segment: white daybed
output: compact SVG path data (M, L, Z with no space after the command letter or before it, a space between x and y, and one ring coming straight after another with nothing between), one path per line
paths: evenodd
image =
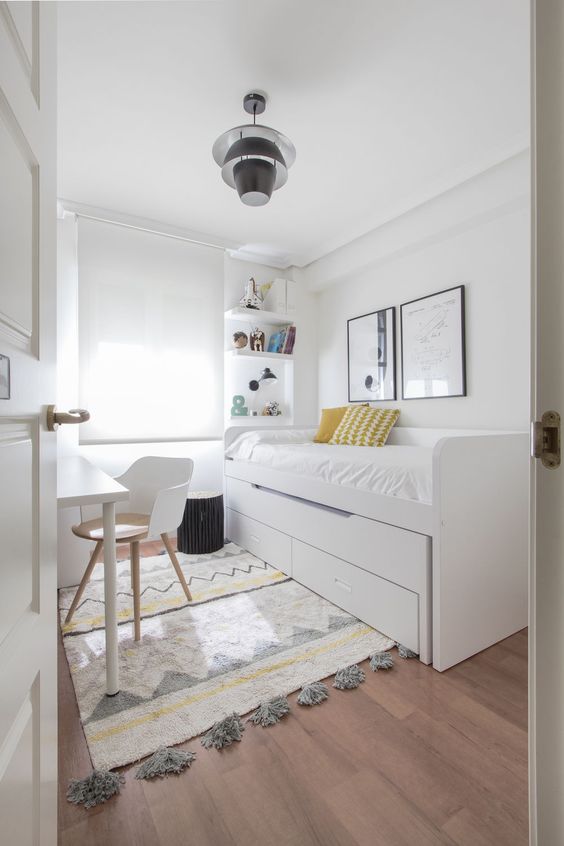
M441 671L527 626L528 496L528 434L475 430L443 430L394 427L387 448L353 448L310 444L312 434L294 426L259 431L237 426L226 431L225 485L228 538L420 655L421 660ZM345 466L347 449L366 451L377 467ZM390 467L398 460L406 467Z

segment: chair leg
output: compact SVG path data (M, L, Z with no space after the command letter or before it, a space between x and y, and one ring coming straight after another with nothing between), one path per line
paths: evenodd
M166 549L179 580L182 586L188 601L192 601L192 596L187 583L183 574L169 537L167 533L163 533L161 536L162 541Z
M141 640L141 619L140 596L140 568L139 541L135 541L130 543L131 553L131 567L133 594L134 626L134 637L135 641Z
M77 606L81 599L86 586L90 579L91 574L97 562L103 546L103 540L98 540L96 544L86 569L66 617L65 620L65 624L71 623L70 622Z

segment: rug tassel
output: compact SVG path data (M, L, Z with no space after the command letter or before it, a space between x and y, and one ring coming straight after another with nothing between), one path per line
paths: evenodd
M68 801L75 804L83 804L87 809L103 803L116 794L120 792L120 787L125 781L124 776L110 771L98 770L93 770L89 776L83 779L71 779L66 795Z
M333 687L341 690L357 688L365 679L365 673L357 664L351 665L338 671L335 676Z
M248 718L247 722L252 722L256 725L260 725L263 727L269 727L279 722L284 716L288 714L290 710L290 706L287 698L283 696L279 696L265 703L261 703L256 711Z
M244 727L243 722L238 714L234 713L215 723L201 741L202 745L206 748L213 748L219 749L231 745L234 741L241 742Z
M185 769L190 767L197 755L193 752L167 747L160 747L153 755L138 768L135 774L135 779L150 779L158 776L163 777L172 774L179 774Z
M297 704L305 706L311 706L320 704L328 699L328 688L326 684L320 681L317 681L303 686L297 698Z
M420 656L419 655L405 646L398 643L397 645L399 657L406 659L417 658Z
M370 658L370 663L369 665L372 671L385 670L392 668L394 663L393 658L390 652L374 653Z

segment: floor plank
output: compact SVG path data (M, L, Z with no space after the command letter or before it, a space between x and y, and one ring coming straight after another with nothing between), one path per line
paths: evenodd
M397 659L393 671L373 673L365 666L367 681L354 691L332 691L329 700L318 708L300 708L291 695L291 714L271 730L248 725L242 742L222 752L203 750L197 738L183 745L199 753L191 770L181 776L149 782L135 781L133 767L123 769L126 783L119 796L89 811L68 804L65 795L69 779L89 773L91 766L62 642L59 663L59 846L184 846L188 842L203 846L373 846L527 846L527 636L524 630L441 675L416 661ZM160 553L160 544L145 544L143 555Z

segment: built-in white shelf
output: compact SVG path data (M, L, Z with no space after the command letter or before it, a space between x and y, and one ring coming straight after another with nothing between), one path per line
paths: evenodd
M250 422L253 426L257 423L264 423L266 424L276 422L280 425L287 425L289 420L288 416L284 415L285 414L275 416L258 414L259 415L242 415L232 416L229 418L231 423L242 422Z
M272 334L280 331L280 327L292 325L296 323L296 315L259 309L248 309L238 306L224 312L224 343L225 357L224 380L225 426L264 427L286 425L293 423L294 405L294 358L295 350L290 354L270 352L255 352L248 346L241 349L231 347L232 334L236 330L243 330L249 334L249 330L258 327L265 333L267 342ZM250 391L249 380L258 379L258 373L269 364L278 379L262 387L257 393ZM257 416L230 416L234 395L244 395L246 406L259 412ZM268 401L277 401L283 414L279 416L262 416L260 412Z
M233 358L242 357L267 359L276 360L283 360L292 361L294 357L293 354L288 354L269 352L259 352L251 350L247 348L238 349L238 347L225 351L226 357Z
M224 315L225 320L229 320L250 323L248 324L287 325L295 323L295 315L286 314L258 309L248 309L241 307L235 307L225 312Z

